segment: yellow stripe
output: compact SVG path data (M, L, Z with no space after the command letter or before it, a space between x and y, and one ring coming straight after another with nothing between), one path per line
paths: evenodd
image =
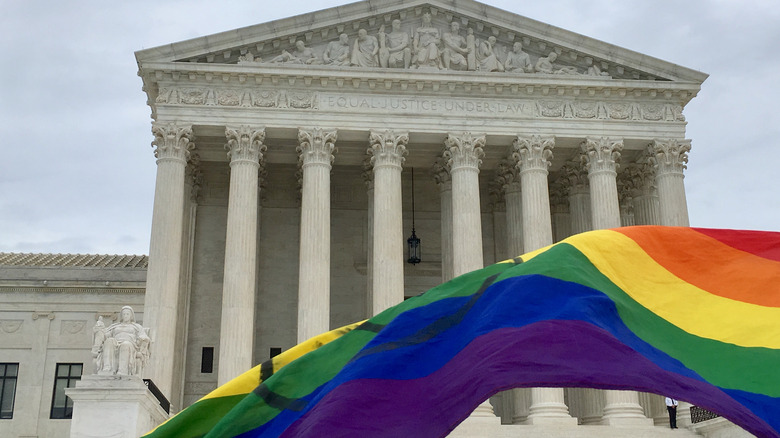
M780 308L768 307L723 298L696 287L678 278L653 260L637 243L623 234L609 230L600 230L573 236L565 240L585 254L595 267L637 302L657 315L687 332L701 337L746 347L780 348ZM729 270L713 266L713 275Z
M307 353L316 349L342 336L366 321L360 321L325 333L314 337L283 352L273 358L272 359L274 373L278 371L283 367ZM257 365L248 371L231 380L225 384L217 388L197 401L194 405L204 400L213 398L247 394L256 388L260 382L261 365ZM173 416L144 435L145 436L150 435L173 418ZM176 414L177 415L184 413L186 409Z
M279 371L283 367L307 353L312 351L342 336L364 322L360 321L322 334L309 339L279 354L272 359L274 373ZM260 382L261 365L260 364L216 389L202 398L201 400L218 397L222 397L248 393L255 389Z
M524 263L535 257L540 254L548 250L548 249L554 245L550 245L545 247L529 252L519 256L518 257L522 259L523 263ZM514 259L506 259L498 263L514 263Z

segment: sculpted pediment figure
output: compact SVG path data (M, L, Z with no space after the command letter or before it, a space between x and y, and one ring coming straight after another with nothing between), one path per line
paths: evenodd
M333 8L137 52L138 64L157 63L239 64L260 68L296 69L305 68L318 69L324 66L354 69L371 68L412 69L426 71L457 70L465 75L500 74L578 75L589 80L652 80L702 82L707 75L689 69L564 30L471 0L458 0L456 8L450 0L426 0L422 3L397 0L371 2L367 0Z

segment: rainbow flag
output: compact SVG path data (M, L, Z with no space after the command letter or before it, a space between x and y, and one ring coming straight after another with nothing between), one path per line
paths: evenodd
M370 319L315 337L224 385L149 433L145 437L226 437L445 436L482 401L499 391L515 387L581 387L634 390L670 396L715 412L759 437L780 437L780 304L780 233L649 226L596 231L576 235L557 244L466 274L395 306Z

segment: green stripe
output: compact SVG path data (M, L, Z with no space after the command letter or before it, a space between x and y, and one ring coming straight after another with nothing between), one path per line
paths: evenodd
M752 347L742 347L696 336L682 330L639 304L598 270L578 249L567 243L561 243L525 263L505 271L499 279L530 274L540 274L557 279L578 283L602 291L615 302L619 314L626 326L640 338L662 351L679 360L687 367L695 371L707 381L722 388L743 390L780 398L780 380L777 376L776 366L780 361L780 351L768 348ZM776 326L776 322L767 322L767 327ZM697 303L679 303L695 307Z
M377 333L369 331L354 330L332 342L297 359L275 373L265 384L275 395L291 399L298 399L308 395L335 376L353 356L365 346ZM486 277L500 273L513 266L513 263L503 263L490 266L482 270L471 272L410 299L379 314L368 321L372 325L385 325L402 312L427 305L432 302L447 298L471 295L477 291ZM264 403L262 399L255 394L250 394L222 419L206 437L210 438L235 436L258 427L273 419L280 411Z
M151 433L143 436L143 438L197 438L205 436L218 422L225 415L243 399L247 396L245 394L212 398L199 400L185 410L176 415L160 426Z

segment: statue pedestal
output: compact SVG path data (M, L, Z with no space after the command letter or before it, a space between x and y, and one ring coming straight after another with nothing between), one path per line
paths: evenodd
M139 376L112 376L86 375L72 388L66 389L66 393L74 402L72 415L70 438L134 438L143 435L167 419L168 415Z

